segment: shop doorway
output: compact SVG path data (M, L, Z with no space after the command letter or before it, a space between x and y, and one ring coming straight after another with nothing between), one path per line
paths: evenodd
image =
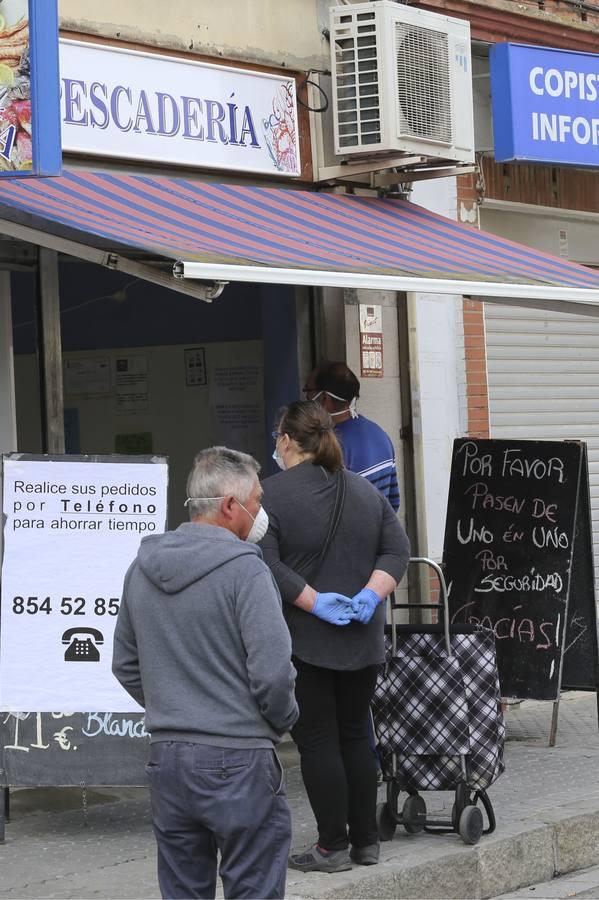
M221 443L252 454L259 460L266 474L273 472L271 434L276 408L300 396L295 295L292 288L237 284L229 286L219 299L210 304L100 267L61 259L59 276L66 452L73 454L157 454L169 456L169 528L185 520L185 480L195 454L204 447ZM12 274L14 356L18 449L36 453L43 452L43 427L35 311L36 283L34 274L19 272Z

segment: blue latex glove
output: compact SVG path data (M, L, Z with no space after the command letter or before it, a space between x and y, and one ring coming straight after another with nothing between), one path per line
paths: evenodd
M364 587L361 591L352 598L354 604L357 605L357 610L353 618L362 624L368 624L381 601L381 599L373 590Z
M322 593L317 593L314 605L312 609L312 613L323 620L334 625L346 625L355 618L353 611L355 607L351 599L341 594L334 592L326 592Z

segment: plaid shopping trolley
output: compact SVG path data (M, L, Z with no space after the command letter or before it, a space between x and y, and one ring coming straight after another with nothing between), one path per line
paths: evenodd
M421 831L458 832L466 843L477 843L482 834L490 834L495 828L494 811L486 790L504 770L503 755L505 728L502 715L493 633L488 629L465 625L449 625L446 588L442 572L433 561L418 557L410 562L431 565L439 576L442 603L425 605L439 609L443 621L437 625L392 625L386 629L386 662L379 676L372 705L373 720L383 777L387 785L387 802L378 805L377 820L381 840L391 840L399 823L411 834ZM434 819L427 815L425 802L419 791L456 791L450 819ZM398 803L401 791L408 793L400 813ZM485 830L479 799L487 815L488 825ZM417 605L392 603L393 610Z

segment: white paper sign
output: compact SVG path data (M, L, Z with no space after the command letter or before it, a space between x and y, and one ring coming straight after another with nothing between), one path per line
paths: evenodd
M382 318L382 305L359 304L359 311L360 333L382 333L383 329Z
M228 365L212 365L209 380L209 399L214 429L219 442L234 449L242 449L261 460L264 452L264 410L263 369L260 362L247 362L238 361Z
M172 164L294 176L301 175L295 82L293 78L205 63L192 60L68 40L60 40L61 124L63 150L85 154L149 160L165 165Z
M117 357L115 361L115 375L116 407L118 412L134 412L147 410L149 405L148 398L148 356L136 355L137 356Z
M0 710L12 712L104 711L117 712L140 712L140 708L121 687L111 673L113 635L125 574L136 555L141 537L165 531L168 472L166 461L127 463L5 459L4 466L3 510L4 514L4 556L2 574L0 633Z
M66 395L87 394L104 394L110 392L110 361L108 357L83 357L66 359L64 365L64 382Z

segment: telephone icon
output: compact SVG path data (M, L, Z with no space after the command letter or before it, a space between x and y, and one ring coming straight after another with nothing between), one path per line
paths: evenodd
M92 628L72 628L65 631L62 636L62 643L68 645L64 655L64 661L92 661L97 662L101 659L97 646L103 644L104 640L103 634L99 630Z

